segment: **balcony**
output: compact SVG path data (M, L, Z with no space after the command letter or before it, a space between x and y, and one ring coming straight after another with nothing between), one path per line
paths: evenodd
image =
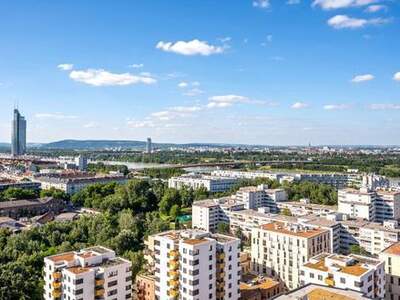
M223 253L218 253L217 255L217 259L219 259L223 260L225 257L225 253L221 252Z
M170 270L178 270L179 266L179 262L177 261L171 261L170 264Z
M335 282L333 278L332 277L328 277L326 278L325 279L325 284L329 285L327 286L333 286L331 287L335 286Z
M225 272L219 272L221 273L217 273L217 278L219 279L223 279L225 276Z
M54 272L52 275L54 279L61 279L62 275L61 272Z
M177 259L179 256L179 255L178 251L174 250L170 250L168 254L169 258L173 259Z
M168 274L169 277L176 279L179 277L179 272L177 271L169 271Z
M224 298L225 294L224 292L217 292L216 294L217 298L221 299Z
M179 286L179 282L176 280L169 280L168 283L172 290L173 289L177 289Z
M56 290L52 292L52 296L55 298L57 298L61 297L61 291L57 290Z
M98 286L102 286L104 283L104 279L96 279L95 281L95 285Z
M177 298L179 295L179 291L174 289L170 289L168 293L169 295L170 296L174 298Z
M95 296L103 296L105 291L103 290L105 289L98 289L96 290L95 291Z
M53 282L52 285L54 289L60 289L61 287L61 282Z
M225 267L225 263L217 263L217 267L219 270L223 270Z

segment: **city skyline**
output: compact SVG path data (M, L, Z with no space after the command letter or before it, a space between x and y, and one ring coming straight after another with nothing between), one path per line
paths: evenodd
M4 46L0 51L3 61L0 70L0 94L3 108L0 112L0 142L9 142L11 138L11 111L16 100L30 125L27 130L28 142L48 142L65 139L101 139L146 140L148 136L159 142L187 143L192 142L281 145L332 144L354 144L389 145L398 144L400 126L396 120L400 111L400 65L394 60L400 51L399 30L399 3L395 1L339 1L335 0L295 1L212 1L191 2L189 7L181 1L155 2L143 1L111 3L70 3L62 1L55 5L45 0L41 5L14 3L3 3L0 23Z

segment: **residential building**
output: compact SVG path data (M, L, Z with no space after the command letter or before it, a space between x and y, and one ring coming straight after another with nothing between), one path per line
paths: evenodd
M154 235L155 255L155 295L157 300L175 299L200 300L205 299L218 300L239 299L240 295L239 285L241 276L239 256L240 256L240 239L218 234L211 234L205 231L193 230L185 230L183 231L170 231Z
M303 173L299 174L295 174L294 177L294 181L298 181L301 182L305 181L314 183L319 184L324 184L332 186L338 189L346 187L348 183L348 177L346 174L332 173L319 173L321 174L313 173Z
M303 199L299 201L279 202L277 205L280 212L284 209L288 209L291 213L291 215L296 216L305 216L311 214L324 217L333 214L337 213L337 206L329 205L314 204L310 203L308 199Z
M370 221L381 222L394 219L396 220L400 219L400 191L390 190L379 190L373 191L365 188L357 189L348 188L338 191L338 212L346 214L353 218L361 218Z
M241 300L266 300L271 299L282 293L284 291L283 284L271 278L266 277L262 277L252 274L247 274L242 276L242 279L240 283L240 288Z
M14 109L12 124L12 133L11 148L11 152L12 156L17 156L22 155L26 153L26 122L25 117L21 115L18 109Z
M304 225L279 222L273 222L253 229L252 233L251 242L252 271L284 282L287 288L292 289L296 288L300 286L300 267L312 257L320 253L331 251L330 236L330 230L319 228L314 228Z
M41 184L37 182L25 181L18 181L7 179L0 178L0 192L2 192L9 188L12 188L25 189L37 191L40 190L41 186Z
M251 253L242 251L241 253L240 251L240 261L242 277L246 274L249 274L251 270Z
M195 201L192 206L192 228L200 229L212 232L216 231L219 223L223 222L229 224L229 216L228 216L231 211L239 211L244 208L244 204L231 197L225 197L217 199L210 199L198 201Z
M79 155L75 160L75 164L81 172L82 171L86 171L88 166L88 162L87 157L83 155Z
M301 275L300 277L302 285L310 283L334 287L342 289L350 289L359 292L364 295L373 299L377 298L382 299L385 294L385 277L384 262L373 258L356 255L350 255L346 256L337 254L322 253L310 259L308 263L304 264L301 268Z
M78 251L68 252L46 257L44 259L44 292L43 297L45 300L56 299L64 299L77 300L90 299L119 300L132 299L132 280L131 261L116 256L114 251L100 246L95 246Z
M327 299L336 300L371 300L371 298L363 295L362 293L347 289L345 290L332 287L324 286L313 284L308 284L297 289L290 291L283 295L273 299L276 300L329 300Z
M390 300L396 300L400 299L400 241L387 248L379 254L379 259L385 263L386 284L385 291L386 289L385 299Z
M278 208L277 203L288 200L288 195L284 189L268 189L268 186L262 184L258 186L253 186L243 187L238 190L235 196L237 200L244 203L244 209L257 209L261 207L267 207L270 212L277 212Z
M4 216L9 217L16 219L23 217L28 217L40 215L48 212L59 213L65 208L65 204L63 200L50 197L45 198L26 200L20 200L4 201L0 202L0 216Z
M155 298L155 277L154 275L146 274L139 274L136 276L135 287L136 296L135 300L154 300Z
M185 186L186 187L191 188L195 190L200 188L204 188L208 191L212 193L221 192L225 192L231 189L238 181L236 178L222 177L204 175L200 175L188 174L189 175L184 175L177 177L173 177L168 180L168 187L171 188L180 189Z
M90 185L97 184L104 184L108 183L115 182L119 184L123 184L127 182L127 178L125 176L121 175L93 176L95 175L87 176L88 175L83 176L79 174L68 175L58 174L52 174L45 176L39 176L35 177L36 181L41 183L42 189L49 189L54 188L59 189L71 195L76 193L86 187Z
M216 170L211 173L214 176L224 177L228 177L244 179L248 179L265 178L273 180L279 180L283 175L284 174L277 173L273 173L261 171L251 171L231 170Z

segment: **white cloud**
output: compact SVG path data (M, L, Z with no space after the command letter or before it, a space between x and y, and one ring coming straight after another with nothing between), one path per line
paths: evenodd
M213 96L209 98L209 102L207 105L208 108L223 108L233 106L231 105L241 103L254 104L265 104L265 101L253 100L247 97L238 95L231 94L227 95Z
M349 105L345 104L328 104L328 105L323 106L324 110L344 110L349 108Z
M290 107L293 109L303 109L308 107L309 105L307 103L301 102L297 102L295 103Z
M371 5L366 8L365 11L369 13L374 13L380 11L385 11L387 10L387 6L385 5L380 5L376 4L378 5Z
M312 4L312 6L318 6L326 10L337 9L341 8L356 7L364 6L378 2L378 0L314 0Z
M79 117L72 115L66 115L59 113L39 113L35 114L35 117L41 119L54 119L59 120L72 119L76 119Z
M184 92L183 95L193 97L193 96L197 96L203 94L204 92L204 91L198 88L193 88L191 89L190 89Z
M391 104L385 103L387 104L373 104L369 105L369 108L372 110L400 110L400 104Z
M191 115L196 112L201 111L203 108L200 106L175 106L177 107L172 107L162 111L155 112L150 114L150 117L156 119L160 121L167 121L178 118L179 117L187 117Z
M188 83L186 82L181 82L177 85L179 86L177 87L184 88L188 87Z
M268 0L254 0L252 3L254 7L264 8L265 9L270 7L270 1Z
M362 82L369 81L373 80L375 78L374 75L370 74L361 74L363 75L358 75L354 77L353 77L351 81L354 83L358 83Z
M199 111L203 109L199 106L177 106L175 107L170 108L171 111L179 112L184 113L189 113Z
M228 36L229 37L223 37L216 39L219 41L223 43L226 43L232 40L232 38Z
M295 5L300 4L301 1L299 0L287 0L286 4L291 5Z
M328 20L327 24L336 29L341 29L348 28L353 29L360 28L364 27L368 25L379 25L388 23L390 21L389 19L379 18L367 19L350 17L346 15L336 15Z
M72 64L59 64L57 67L61 70L68 71L73 69L74 65Z
M144 66L144 64L132 64L128 66L131 68L143 68Z
M394 74L393 79L396 81L400 81L400 72L398 72Z
M88 84L94 86L120 86L138 84L140 83L145 84L152 84L156 83L156 79L149 76L141 76L135 75L128 73L112 73L102 69L89 69L85 70L75 70L70 73L70 78L76 81Z
M222 53L225 49L223 47L211 45L205 41L201 41L197 39L193 39L195 40L189 41L165 42L161 41L157 43L156 48L168 52L172 52L178 54L190 56L195 55L210 56L209 55Z
M147 127L152 128L156 126L154 122L150 120L140 120L142 121L134 120L128 120L127 123L128 126L132 128L143 128Z

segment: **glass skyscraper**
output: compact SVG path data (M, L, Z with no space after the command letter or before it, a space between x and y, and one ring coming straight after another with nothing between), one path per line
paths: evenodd
M24 117L19 113L18 109L14 109L14 115L12 123L12 131L11 152L12 156L16 156L25 154L26 150L26 122L25 117Z

